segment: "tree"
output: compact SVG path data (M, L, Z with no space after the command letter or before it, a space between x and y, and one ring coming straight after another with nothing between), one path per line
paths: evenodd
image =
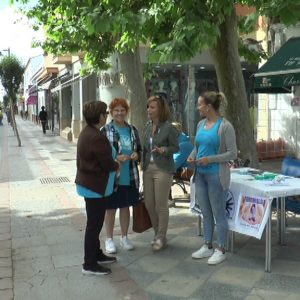
M44 44L52 49L65 51L80 48L88 52L87 58L91 65L103 67L107 54L116 49L121 53L136 53L140 42L150 45L152 52L150 60L164 63L177 59L185 61L204 50L209 50L214 60L218 80L219 90L224 92L228 99L227 116L236 129L238 149L242 158L249 158L254 166L258 163L257 158L254 139L252 133L245 88L240 61L240 55L250 54L240 41L238 24L242 24L244 29L249 30L259 15L272 16L286 23L291 24L298 20L299 0L209 0L205 1L183 0L107 0L103 1L95 0L78 1L74 0L50 1L40 0L38 6L30 12L31 17L37 16L39 21L46 26L49 39ZM236 14L236 4L256 7L256 13L246 18L239 20ZM133 90L143 90L141 75L135 80L128 81L128 87ZM132 100L133 107L139 103L140 99ZM128 76L132 76L132 71L126 70ZM145 110L140 106L140 114Z
M9 97L6 95L4 95L3 98L3 104L5 108L8 107L9 107Z
M225 93L228 101L226 112L227 116L234 126L237 137L237 143L241 158L250 159L252 165L256 166L258 162L255 146L255 142L252 133L244 80L240 60L241 54L249 58L249 52L239 38L240 28L249 31L254 29L253 24L257 23L258 15L271 16L287 24L293 24L299 20L299 14L300 2L292 0L243 0L239 1L229 0L214 0L202 1L184 0L180 1L168 0L149 1L141 11L152 17L142 25L146 28L152 23L152 31L150 39L153 52L151 58L162 63L176 59L184 61L208 48L213 58L218 81L219 90ZM255 8L255 13L250 15L246 18L238 18L236 11L236 4L251 6ZM256 55L251 55L251 59L260 58ZM132 34L133 39L137 38Z
M46 34L46 40L39 44L48 52L57 55L61 54L82 52L86 53L85 60L89 65L89 72L99 72L108 68L109 66L107 59L111 54L117 51L116 44L121 42L121 37L124 32L122 22L126 22L126 18L121 18L118 20L108 16L117 10L121 11L124 5L123 11L131 11L130 15L134 16L134 1L103 1L85 0L81 1L73 0L63 0L57 1L39 0L36 5L27 10L25 6L23 11L30 19L34 19L38 22L34 26L43 26ZM141 133L142 132L147 118L146 109L146 92L143 77L142 68L139 55L138 39L123 51L118 51L119 59L123 74L125 75L125 85L131 105L131 121ZM100 14L106 16L95 23L95 17ZM28 3L28 0L20 0L15 2Z
M15 133L17 137L19 148L21 145L21 141L15 119L14 110L14 106L17 100L17 93L23 78L24 68L18 58L13 55L9 55L11 56L6 56L1 59L0 64L0 78L3 86L9 99L11 115L11 121L13 122L13 126Z

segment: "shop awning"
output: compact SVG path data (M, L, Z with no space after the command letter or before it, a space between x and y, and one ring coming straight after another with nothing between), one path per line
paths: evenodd
M26 104L29 105L36 105L38 102L38 97L36 96L29 96L26 101Z
M29 85L28 88L28 98L26 100L26 104L29 105L36 105L38 102L38 95L36 86Z
M263 66L253 75L255 76L254 91L257 93L291 93L291 87L294 86L300 85L300 37L289 39Z

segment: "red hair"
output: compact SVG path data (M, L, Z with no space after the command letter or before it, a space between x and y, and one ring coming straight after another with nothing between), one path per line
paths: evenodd
M122 106L126 111L127 113L129 110L129 105L127 100L123 98L114 98L111 102L109 106L109 109L111 113L113 109L118 106Z

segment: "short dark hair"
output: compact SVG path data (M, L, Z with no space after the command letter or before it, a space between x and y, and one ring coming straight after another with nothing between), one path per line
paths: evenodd
M104 102L100 101L89 101L85 103L83 109L83 115L88 125L95 125L99 124L101 114L105 115L106 113L107 106Z

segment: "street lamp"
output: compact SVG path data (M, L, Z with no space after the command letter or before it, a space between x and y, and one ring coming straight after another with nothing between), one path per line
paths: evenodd
M10 48L9 47L6 49L2 49L0 52L0 56L4 56L3 55L1 51L3 51L7 52L9 57L10 57Z

